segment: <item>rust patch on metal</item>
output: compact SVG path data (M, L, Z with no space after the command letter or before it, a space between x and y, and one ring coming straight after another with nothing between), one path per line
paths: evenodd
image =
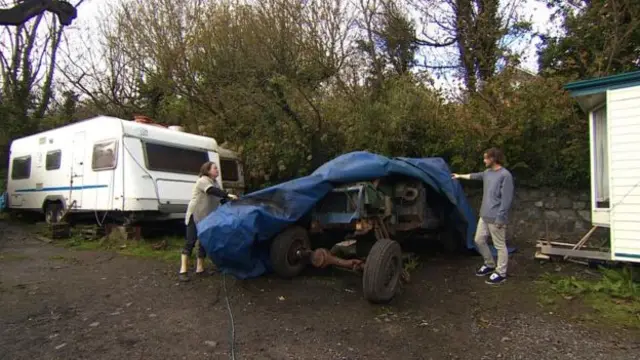
M343 259L336 256L332 254L326 249L321 248L315 250L311 255L311 264L315 267L320 268L324 268L330 266L336 266L354 270L361 269L364 265L364 261L357 259Z

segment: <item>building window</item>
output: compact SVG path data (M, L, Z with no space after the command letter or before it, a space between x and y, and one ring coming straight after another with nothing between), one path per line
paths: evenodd
M146 164L147 169L154 171L197 175L202 164L210 160L207 151L189 149L146 142L144 144Z
M52 170L56 170L60 168L61 164L61 151L59 150L54 150L56 151L51 151L47 152L45 162L45 168L47 171Z
M92 168L94 171L109 170L116 168L117 158L117 140L110 140L101 142L95 144L93 148L92 159Z
M223 181L232 181L234 182L239 180L239 174L238 165L237 161L230 159L224 159L220 158L220 167L221 177Z
M595 208L606 209L610 207L609 180L609 160L608 133L606 107L602 107L592 112L593 144L592 143L594 156L593 161L594 190Z
M31 167L31 156L22 156L24 157L14 158L12 162L11 175L11 179L14 180L28 179L30 177Z

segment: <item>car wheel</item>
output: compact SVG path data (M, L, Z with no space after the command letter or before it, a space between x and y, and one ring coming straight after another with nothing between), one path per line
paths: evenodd
M303 227L295 226L287 229L276 236L273 240L270 251L270 257L273 269L276 274L284 278L291 278L297 276L306 267L307 263L299 255L299 251L304 250L310 250L310 242L308 233Z
M399 286L403 263L402 258L402 251L400 245L395 241L387 239L382 239L375 242L366 260L363 277L363 289L364 297L369 301L373 303L388 303L395 295Z

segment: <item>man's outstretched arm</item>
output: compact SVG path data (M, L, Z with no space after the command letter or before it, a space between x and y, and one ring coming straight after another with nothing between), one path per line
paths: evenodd
M453 179L475 180L483 180L484 174L484 172L476 172L478 173L461 174L453 173L452 176Z

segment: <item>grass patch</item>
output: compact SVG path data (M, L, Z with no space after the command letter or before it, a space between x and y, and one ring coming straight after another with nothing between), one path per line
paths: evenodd
M29 259L29 257L23 254L13 253L4 253L0 254L0 262L16 261L20 261L24 260Z
M180 263L181 250L184 245L184 240L182 237L170 236L155 238L151 241L142 239L138 241L134 240L127 240L122 232L116 231L111 232L108 236L95 240L91 240L84 236L81 227L73 227L71 230L71 237L65 240L53 240L52 244L56 246L60 246L68 249L82 251L114 251L122 255L152 259L174 263ZM30 229L34 235L48 239L48 225L44 223L37 223ZM67 257L55 255L49 260L65 261L69 260ZM195 261L195 255L197 252L197 243L190 260L190 262ZM0 255L0 260L4 259Z
M373 308L374 312L377 317L381 317L393 315L394 312L392 307L388 306L379 306Z
M179 263L180 259L180 251L184 244L184 239L176 237L166 237L149 241L142 240L137 241L124 239L120 234L114 232L108 236L98 240L87 240L81 237L75 236L60 244L65 247L70 249L84 251L96 251L101 250L114 251L122 255L153 259L163 261L175 263Z
M418 257L417 256L413 256L411 257L405 261L403 267L405 271L410 273L414 271L420 266L420 262Z
M541 305L557 309L563 303L579 301L586 307L584 314L577 316L585 320L598 322L602 320L615 325L631 328L640 329L640 285L637 281L637 269L635 273L632 267L626 267L622 269L600 269L601 276L597 279L583 279L573 276L569 277L558 275L545 274L539 283L541 289L539 298Z
M59 243L64 247L76 250L107 250L108 248L104 246L103 242L98 240L94 241L86 240L79 237L72 237L66 241Z
M133 256L154 259L174 263L180 263L181 250L184 244L182 239L173 238L167 237L161 241L166 241L167 246L163 249L155 249L153 243L142 241L134 243L130 243L124 248L119 250L119 253L128 256Z
M69 257L61 255L53 255L49 257L49 260L53 261L57 261L65 263L74 265L75 264L79 264L80 262L79 260L73 257Z

